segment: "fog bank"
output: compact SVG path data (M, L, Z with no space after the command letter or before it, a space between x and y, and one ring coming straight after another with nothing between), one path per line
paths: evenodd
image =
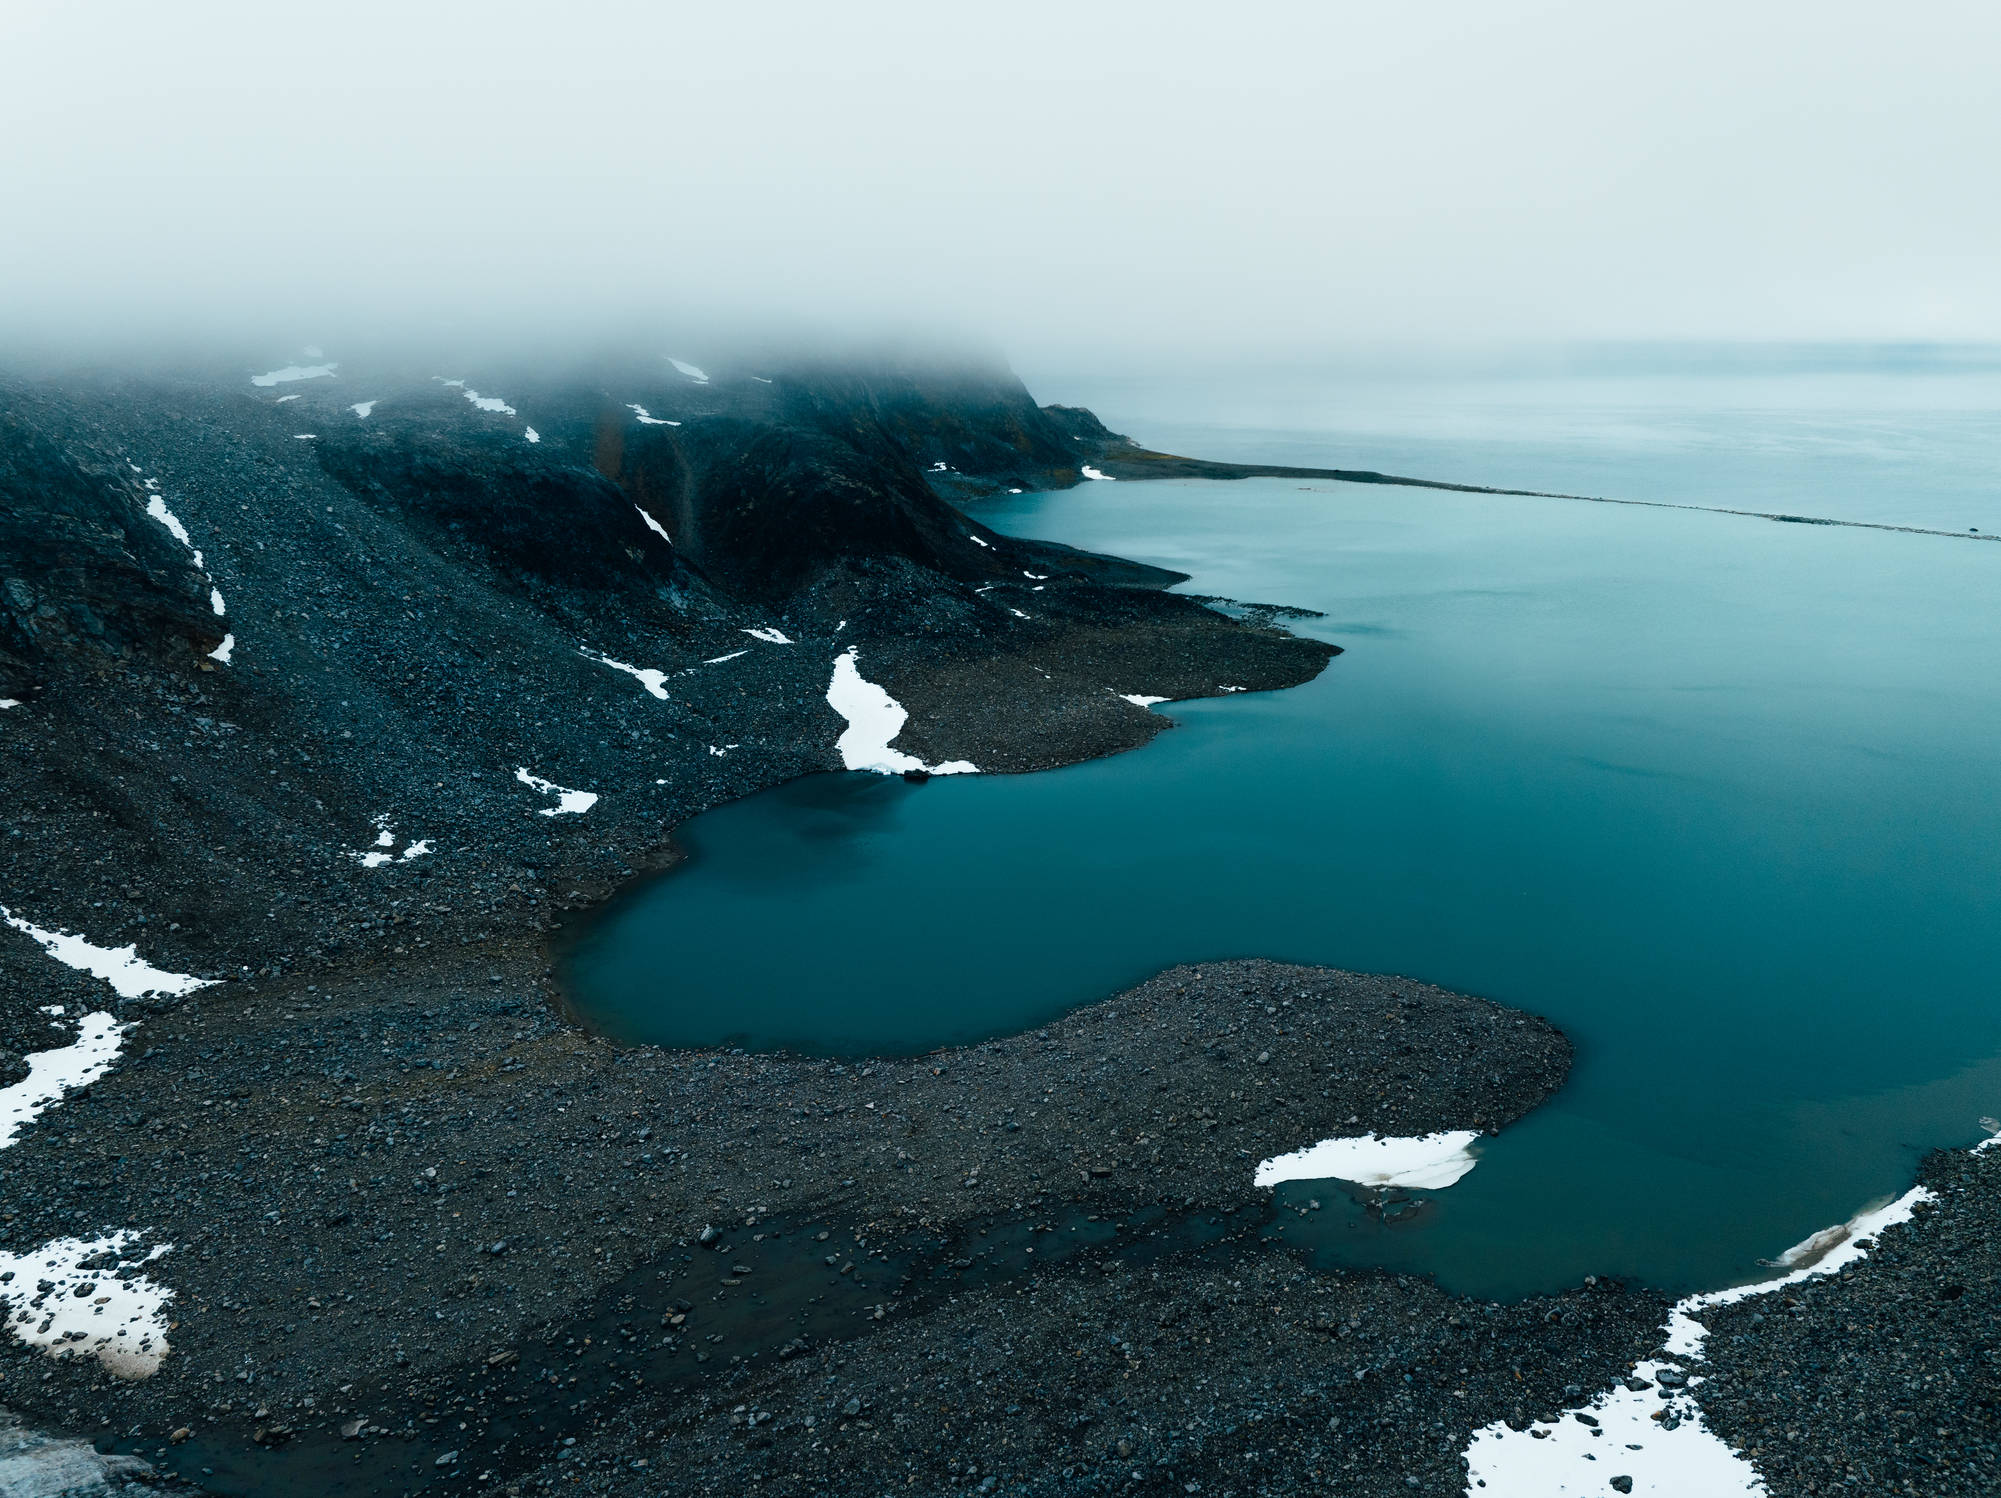
M604 0L554 9L506 0L415 8L362 1L316 12L241 5L0 8L0 202L0 328L15 340L196 332L290 345L385 336L597 336L655 321L973 338L1041 363L1141 364L1153 357L1299 357L1362 343L1543 338L1977 338L2001 335L2001 200L1982 188L2001 135L2001 12L1962 0L1889 12L1855 3L1437 4L1418 10L1339 4L942 7L899 4L688 8Z

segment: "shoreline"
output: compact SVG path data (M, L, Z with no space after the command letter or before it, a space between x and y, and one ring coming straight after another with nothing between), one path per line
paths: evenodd
M1607 1282L1498 1307L1381 1271L1306 1272L1276 1241L1253 1165L1353 1127L1413 1133L1505 1123L1559 1086L1568 1047L1539 1020L1408 982L1255 962L1202 965L1233 1033L1195 1032L1182 969L1029 1030L903 1060L807 1058L614 1045L566 1016L554 978L557 932L671 861L672 829L700 811L838 763L825 663L859 639L867 672L909 715L902 752L1016 773L1137 747L1168 724L1106 689L1181 698L1309 680L1328 649L1157 590L1170 573L1005 537L932 507L887 458L864 475L888 495L876 552L824 556L798 593L757 598L713 536L751 522L718 499L703 567L652 545L699 531L687 494L704 448L658 448L672 419L733 431L707 386L643 394L643 427L567 392L540 392L533 453L451 393L320 455L292 433L306 411L204 386L16 396L69 515L102 500L126 539L96 573L37 584L63 602L0 727L24 807L6 853L17 914L213 982L187 993L118 996L11 930L0 941L0 1068L50 1047L49 1003L129 1025L117 1062L0 1152L0 1250L118 1228L172 1248L148 1273L170 1289L171 1351L147 1380L114 1381L96 1361L0 1343L0 1404L171 1467L210 1491L256 1493L303 1480L356 1492L471 1489L653 1493L662 1474L688 1488L878 1492L870 1464L893 1452L909 1490L1126 1491L1135 1483L1322 1490L1458 1492L1472 1419L1545 1419L1648 1354L1667 1298ZM575 560L444 501L413 454L473 488L548 482L637 534ZM1329 1080L1285 1031L1366 1059L1386 1037L1358 1023L1386 1012L1429 1037ZM159 619L212 647L206 587L227 595L234 658L156 654ZM1366 1094L1397 1066L1458 1076L1469 1103ZM812 453L805 479L857 478L853 456L783 412L768 418ZM1052 1271L1025 1272L1039 1225L1081 1241ZM1513 1022L1472 1046L1444 1021L1504 1014ZM63 453L120 454L143 478L115 478ZM1067 572L1046 594L1009 577L1055 559ZM190 540L143 518L149 480ZM1302 991L1348 1027L1297 1024Z

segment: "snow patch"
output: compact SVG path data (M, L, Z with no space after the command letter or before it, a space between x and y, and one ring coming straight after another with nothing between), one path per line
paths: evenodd
M461 379L449 380L435 375L433 378L448 387L459 389L467 400L479 410L510 416L518 415L517 411L500 398L481 396L479 392L468 387L466 381Z
M709 376L699 367L679 359L667 356L670 364L680 373L698 383L709 383Z
M990 543L976 535L969 535L968 539L977 545L989 550L993 549Z
M139 1266L168 1251L166 1244L140 1256L130 1250L141 1234L127 1230L96 1239L60 1238L22 1255L0 1252L0 1303L6 1306L6 1326L18 1339L55 1357L94 1356L115 1378L140 1380L153 1374L169 1351L164 1308L175 1292L137 1271Z
M0 712L21 705L21 699L5 698L7 699L0 699Z
M1088 480L1103 481L1117 481L1111 476L1103 473L1089 465L1083 465L1081 471L1084 478Z
M235 642L233 633L227 633L217 648L209 653L209 658L223 664L230 664Z
M0 1090L0 1150L13 1144L22 1130L40 1114L70 1092L88 1085L108 1070L122 1046L123 1028L109 1012L98 1011L83 1015L77 1037L67 1045L25 1055L30 1070L26 1079Z
M524 430L524 440L532 444L538 444L541 440L538 432L533 427L526 427Z
M223 598L218 589L212 586L210 592L210 599L213 611L218 616L224 615L226 611Z
M1612 1476L1629 1476L1631 1494L1678 1498L1684 1495L1765 1494L1769 1491L1753 1463L1705 1426L1699 1405L1689 1393L1704 1380L1686 1374L1682 1362L1702 1359L1708 1331L1695 1314L1708 1307L1729 1304L1838 1270L1864 1256L1876 1235L1889 1226L1909 1221L1917 1205L1933 1198L1929 1189L1916 1186L1902 1196L1803 1240L1777 1262L1801 1266L1769 1280L1686 1297L1672 1308L1664 1329L1663 1356L1638 1363L1630 1380L1644 1386L1635 1390L1623 1381L1597 1396L1585 1409L1598 1421L1596 1427L1564 1418L1517 1433L1498 1421L1474 1433L1466 1449L1469 1498L1543 1498L1547 1495L1603 1494ZM1664 1401L1653 1387L1667 1369L1685 1376L1683 1388Z
M837 742L845 769L891 774L921 771L936 775L978 773L976 766L966 761L952 761L929 766L915 757L889 748L891 741L904 729L908 712L880 686L861 677L856 662L856 650L852 647L837 658L825 700L849 723Z
M764 628L746 628L740 631L768 643L789 645L795 643L776 628L766 627Z
M662 525L648 512L644 508L635 505L635 508L641 516L646 526L672 546L672 538Z
M644 406L634 403L628 403L628 408L636 413L637 417L641 424L680 426L680 421L653 417Z
M434 845L431 839L411 840L399 854L392 852L398 840L393 830L389 815L384 812L371 820L378 831L373 846L366 850L347 850L347 856L355 859L365 868L377 868L396 862L408 862L432 852Z
M298 394L294 393L286 396L278 397L274 404L282 404L291 401L297 400L303 398Z
M1477 1162L1468 1147L1481 1136L1477 1130L1454 1130L1417 1137L1379 1137L1372 1133L1357 1137L1329 1139L1288 1154L1262 1161L1254 1172L1254 1185L1264 1188L1284 1181L1333 1179L1372 1187L1435 1190L1450 1186L1467 1174Z
M741 657L749 652L745 650L738 650L727 654L705 660L703 664L720 664Z
M532 775L524 766L516 770L516 780L542 793L557 795L558 806L540 809L540 815L584 814L600 799L597 793L563 788L551 782Z
M101 948L76 935L38 927L0 905L0 919L38 942L53 959L107 981L121 997L134 998L155 994L176 996L210 985L212 981L158 969L138 958L135 944L115 949Z
M349 408L360 418L365 419L369 417L378 401L372 400L352 404Z
M185 547L192 551L193 547L189 534L181 521L169 510L161 496L154 494L149 499L146 513L161 524Z
M294 434L294 440L317 440L317 434L311 433Z
M1118 694L1123 700L1143 708L1147 708L1168 701L1167 697L1138 694Z
M251 382L256 387L269 388L282 383L333 376L338 367L337 361L309 366L292 365L252 377Z
M633 676L652 695L661 700L668 700L669 695L664 686L667 674L659 670L647 668L639 668L586 648L580 648L579 653L585 657L614 670Z

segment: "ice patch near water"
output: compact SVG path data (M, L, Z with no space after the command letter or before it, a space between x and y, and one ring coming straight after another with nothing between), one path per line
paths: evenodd
M6 1306L6 1326L18 1339L55 1357L94 1356L115 1378L140 1380L153 1374L169 1351L164 1309L175 1293L137 1270L169 1249L163 1245L139 1256L129 1251L141 1234L127 1230L95 1239L62 1238L20 1255L0 1252L0 1303Z
M1138 694L1118 694L1126 701L1140 707L1146 708L1169 701L1167 697Z
M134 998L155 994L177 996L209 985L213 981L157 969L136 956L136 944L116 949L101 948L76 935L38 927L0 905L0 919L34 939L54 959L106 981L121 997Z
M1082 465L1081 472L1084 478L1088 480L1115 482L1114 478L1101 472L1090 465Z
M25 1055L30 1070L26 1079L0 1090L0 1150L12 1145L30 1122L70 1092L90 1084L108 1069L122 1048L123 1028L109 1012L97 1011L83 1015L77 1037L67 1045Z
M1455 1130L1418 1137L1379 1137L1372 1133L1356 1137L1334 1138L1259 1163L1254 1173L1254 1185L1263 1187L1293 1180L1335 1180L1381 1188L1398 1187L1422 1190L1444 1189L1464 1177L1477 1163L1469 1148L1480 1136L1479 1130Z
M1664 1328L1662 1356L1637 1364L1633 1377L1656 1386L1664 1370L1685 1374L1685 1390L1664 1401L1654 1387L1632 1390L1622 1382L1597 1396L1584 1410L1599 1422L1595 1428L1569 1417L1516 1433L1500 1421L1474 1432L1465 1452L1469 1473L1467 1498L1548 1498L1552 1495L1601 1495L1613 1476L1629 1477L1631 1494L1670 1498L1707 1498L1711 1495L1767 1495L1768 1489L1753 1463L1705 1426L1698 1402L1688 1393L1704 1380L1684 1373L1682 1362L1702 1360L1709 1329L1695 1317L1705 1308L1730 1304L1833 1272L1864 1257L1878 1232L1910 1220L1917 1205L1933 1198L1928 1188L1914 1187L1898 1198L1803 1240L1777 1262L1800 1266L1772 1279L1686 1297L1672 1308ZM1976 1152L1995 1144L1992 1138L1975 1147ZM1671 1430L1658 1413L1676 1421Z
M652 695L661 700L668 700L669 694L663 685L667 677L666 672L649 668L639 668L590 649L580 647L579 653L585 657L614 670L633 676Z
M558 806L540 809L540 815L551 816L567 814L583 814L592 808L599 798L597 793L567 789L533 775L524 766L516 770L516 780L544 794L552 794L558 796Z
M888 747L907 722L907 711L881 687L860 677L855 650L851 648L835 659L833 676L826 694L827 703L850 724L837 741L845 769L891 774L921 771L936 775L978 773L977 767L967 761L952 761L929 766L917 758Z
M252 377L251 382L255 387L270 388L282 383L333 376L338 367L337 361L309 366L292 365Z

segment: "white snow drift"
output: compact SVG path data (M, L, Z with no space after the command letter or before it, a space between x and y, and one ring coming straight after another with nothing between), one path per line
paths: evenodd
M558 796L558 806L540 809L540 815L583 814L592 808L599 798L597 793L563 788L547 780L534 776L524 766L516 770L516 780L544 794L552 794Z
M1400 1187L1419 1190L1440 1190L1453 1184L1470 1171L1477 1161L1468 1148L1481 1136L1477 1130L1455 1130L1418 1137L1379 1137L1372 1133L1357 1137L1333 1138L1259 1163L1254 1174L1254 1185L1263 1187L1293 1180L1337 1180L1379 1188Z
M357 860L365 868L377 868L396 862L408 862L433 852L433 842L429 839L410 840L399 854L393 851L398 841L387 813L373 817L373 824L378 830L373 846L366 850L347 850L348 856Z
M1137 706L1147 708L1168 701L1167 697L1139 694L1118 694L1124 700Z
M585 657L616 671L630 675L639 681L646 691L658 699L666 700L670 697L664 686L667 674L660 670L649 668L639 668L590 649L580 647L579 653Z
M698 383L709 383L709 377L700 367L671 356L666 356L670 364L680 373Z
M1708 1307L1727 1304L1836 1271L1863 1256L1881 1230L1909 1220L1915 1207L1932 1195L1918 1186L1893 1201L1810 1237L1778 1261L1800 1267L1770 1280L1687 1297L1674 1306L1664 1329L1662 1356L1639 1363L1632 1376L1642 1389L1616 1384L1585 1407L1597 1425L1566 1417L1517 1433L1500 1421L1474 1432L1466 1451L1469 1498L1537 1498L1606 1493L1612 1477L1628 1477L1632 1494L1676 1498L1766 1494L1768 1490L1753 1463L1705 1426L1699 1405L1689 1393L1703 1379L1689 1375L1684 1390L1663 1401L1655 1387L1662 1372L1702 1358L1708 1331L1695 1314Z
M18 1338L54 1357L95 1356L115 1377L138 1380L154 1373L169 1349L164 1308L175 1292L140 1273L138 1267L169 1250L162 1245L141 1256L129 1251L141 1235L128 1230L95 1239L62 1238L20 1255L0 1252L0 1304L5 1306L5 1324Z
M1089 480L1115 482L1113 476L1105 474L1089 465L1083 465L1081 469L1083 477Z
M108 1012L98 1011L83 1015L77 1039L66 1045L26 1055L30 1073L23 1081L0 1089L0 1150L12 1144L27 1124L70 1092L88 1085L108 1069L122 1047L122 1028Z
M0 919L36 940L52 958L107 981L121 997L132 998L156 994L176 996L210 985L212 981L169 972L151 966L136 955L136 944L114 949L101 948L76 935L42 928L12 913L6 906L0 904Z
M635 505L635 508L641 516L646 526L672 546L672 538L663 526L647 511L642 507Z
M292 365L252 377L251 382L254 386L268 388L284 383L333 376L338 367L337 361L309 366Z
M929 766L917 758L888 747L907 722L907 711L881 687L862 678L856 663L856 652L852 647L836 659L826 700L849 724L837 742L845 768L889 774L923 771L936 775L978 773L976 766L966 761L951 761Z
M634 403L628 403L628 409L632 410L641 424L680 426L680 421L654 417L644 406Z
M745 628L740 631L767 643L787 645L795 643L781 631L773 627Z

